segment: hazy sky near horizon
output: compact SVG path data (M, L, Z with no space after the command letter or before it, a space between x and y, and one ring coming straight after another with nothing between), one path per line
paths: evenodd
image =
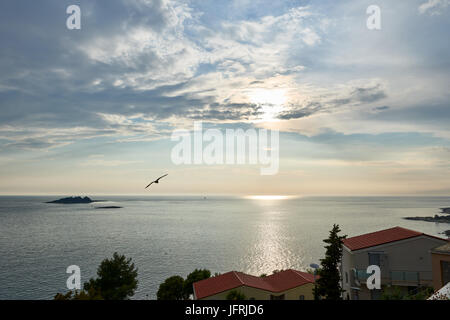
M210 1L131 0L99 1L2 0L0 9L0 194L163 194L167 193L230 194L400 195L405 194L448 195L450 191L450 0L276 1ZM260 165L174 165L171 159L171 150L177 144L169 139L175 129L193 129L193 122L201 120L207 126L224 130L228 128L275 128L280 130L280 158L278 175L260 176ZM68 30L66 8L73 3L81 7L81 30ZM381 30L369 30L366 25L368 5L381 7ZM149 180L169 172L162 184L143 190Z

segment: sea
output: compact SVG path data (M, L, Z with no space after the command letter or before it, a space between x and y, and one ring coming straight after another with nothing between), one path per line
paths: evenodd
M87 204L51 204L45 202L57 199L62 196L2 196L0 200L0 299L52 299L57 292L66 293L67 267L73 265L80 266L82 283L96 276L96 270L101 261L117 252L131 258L138 270L138 288L132 299L155 299L159 285L167 278L174 275L186 276L196 268L207 268L212 274L239 271L255 275L269 274L276 270L291 268L305 271L311 263L319 263L325 252L323 240L327 237L333 224L339 224L342 235L353 236L397 226L408 228L444 238L442 231L450 229L450 224L407 220L402 218L409 216L433 216L439 213L441 207L450 207L450 197L259 197L199 196L97 196L92 198L106 201ZM95 209L99 206L121 206L117 209Z

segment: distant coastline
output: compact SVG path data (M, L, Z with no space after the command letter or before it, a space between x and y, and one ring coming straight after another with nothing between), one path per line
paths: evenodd
M406 217L403 219L409 220L413 220L430 222L445 223L450 223L450 216L442 216L436 215L433 217L418 217L420 216L414 217Z
M429 216L427 217L418 217L420 216L412 217L406 217L403 219L410 220L414 220L430 222L445 223L450 223L450 207L446 207L444 208L440 208L442 214L449 214L447 215L434 215L434 217Z
M404 219L408 220L423 221L427 222L444 223L450 223L450 207L446 207L444 208L440 208L441 212L439 213L444 214L449 214L447 215L437 215L437 214L433 217L430 216L426 217L418 217L420 216L412 217L404 217ZM448 237L450 237L450 230L445 231L440 234L444 234Z

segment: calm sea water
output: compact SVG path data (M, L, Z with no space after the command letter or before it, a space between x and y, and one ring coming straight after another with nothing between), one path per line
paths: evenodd
M450 224L438 224L426 222L403 220L404 216L425 216L437 214L440 207L450 207L450 197L312 197L277 200L264 200L222 197L127 197L95 197L109 201L105 203L66 205L43 203L59 197L0 197L0 299L50 299L58 292L66 292L67 266L74 264L80 266L83 282L94 276L98 265L104 258L111 257L115 251L132 258L139 270L139 286L134 299L155 299L158 286L167 277L177 274L183 277L196 268L207 268L213 272L241 271L256 275L270 273L276 269L293 268L303 270L313 262L317 263L324 253L322 240L327 237L333 223L339 223L344 234L351 236L395 226L401 226L434 235L450 228ZM99 210L93 207L101 205L116 205L124 208Z

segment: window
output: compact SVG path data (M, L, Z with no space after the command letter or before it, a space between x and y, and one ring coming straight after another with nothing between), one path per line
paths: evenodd
M255 300L255 298L254 297L250 297L249 300Z
M304 295L300 295L299 298L299 300L305 300L305 299Z
M271 294L270 299L273 300L285 300L285 295L283 294L278 296L272 295Z
M348 272L345 272L345 275L346 283L350 282L349 281L348 276Z
M369 265L375 265L380 266L381 254L382 253L369 253Z

